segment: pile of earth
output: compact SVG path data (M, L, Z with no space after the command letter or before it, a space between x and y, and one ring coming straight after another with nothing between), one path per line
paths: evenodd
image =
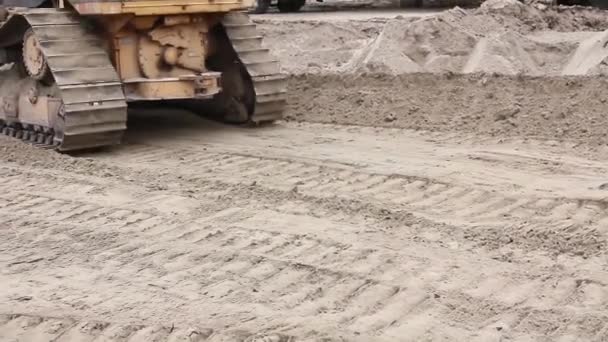
M606 115L608 79L596 75L605 73L608 35L608 12L590 8L554 6L538 3L527 4L514 0L487 0L480 8L466 10L458 8L417 17L383 18L368 20L309 20L311 13L302 14L299 21L266 19L259 21L268 45L279 58L286 72L292 75L289 86L290 93L287 120L404 128L425 131L469 133L505 138L536 138L596 145L606 144L608 119Z
M458 7L446 11L414 17L381 18L369 20L318 21L314 20L286 21L266 19L257 21L265 37L265 43L280 60L285 71L291 74L379 73L394 74L435 72L468 73L495 73L507 75L576 75L602 72L602 60L607 56L598 40L603 43L606 39L604 30L608 29L608 15L603 11L589 8L552 6L537 3L528 5L515 0L490 0L483 3L479 8L466 10Z

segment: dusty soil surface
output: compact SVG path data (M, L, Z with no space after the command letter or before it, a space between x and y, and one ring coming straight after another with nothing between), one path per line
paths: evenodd
M127 143L122 147L74 157L63 156L2 139L0 212L3 223L0 242L0 308L4 314L21 314L0 322L0 341L20 337L20 341L78 341L100 335L139 341L147 334L158 336L196 331L211 341L232 341L262 335L273 341L286 341L290 335L300 341L339 340L445 340L555 339L576 336L587 341L608 338L605 324L607 295L605 267L606 229L606 153L595 153L545 141L508 142L471 135L423 134L408 130L293 123L257 130L220 127L187 115L133 117Z
M225 127L182 112L131 113L126 141L119 147L67 156L0 137L0 341L57 342L92 341L516 341L603 341L608 339L608 284L607 265L608 191L604 80L595 67L602 64L601 50L580 43L601 33L603 24L584 24L605 14L589 10L511 7L559 19L553 28L524 26L513 13L486 15L493 2L478 10L429 13L425 18L317 21L317 12L297 14L302 20L262 18L262 28L292 76L288 121L254 129ZM481 39L474 23L490 23L489 17L503 22L509 34L543 43L525 51L556 57L540 72L467 72L463 69L403 71L389 49L377 49L362 59L352 57L371 41L394 46L397 54L427 68L431 57L455 58L453 65L470 65ZM379 40L388 27L402 22L405 40L415 38L429 52L416 59L404 52L414 46ZM448 28L470 26L470 38L456 29L452 40L439 28L411 35L407 28L457 14L466 19L452 21ZM561 54L577 61L568 76L558 61ZM573 59L585 47L593 59ZM479 54L474 65L488 65L486 54ZM314 60L311 49L315 44L321 51ZM301 57L299 64L289 59L290 53ZM303 28L311 28L308 41Z

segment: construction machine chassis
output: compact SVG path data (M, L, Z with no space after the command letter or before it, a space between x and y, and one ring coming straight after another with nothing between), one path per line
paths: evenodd
M62 151L70 151L119 144L126 129L128 108L132 105L153 103L181 107L228 122L242 124L270 122L281 119L286 103L286 77L280 73L280 65L262 45L262 38L246 14L239 12L226 13L220 17L190 16L189 27L197 26L196 17L204 23L215 22L206 29L214 51L200 60L201 72L184 73L154 71L155 59L162 58L175 61L182 58L182 65L197 64L197 54L178 58L173 48L161 50L139 39L137 67L146 71L142 77L130 71L129 57L120 59L122 51L115 46L117 40L109 41L104 25L72 10L52 8L4 8L0 14L0 129L3 134ZM162 17L182 21L183 17ZM160 32L161 39L166 39L166 32Z

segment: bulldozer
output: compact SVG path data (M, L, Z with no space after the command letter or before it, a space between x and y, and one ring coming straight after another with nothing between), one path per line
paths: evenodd
M6 135L59 151L71 151L103 147L120 144L127 129L127 109L166 106L178 107L231 124L244 125L257 125L282 119L286 104L288 79L281 72L279 63L263 45L263 38L246 13L254 4L254 0L0 0L0 131Z

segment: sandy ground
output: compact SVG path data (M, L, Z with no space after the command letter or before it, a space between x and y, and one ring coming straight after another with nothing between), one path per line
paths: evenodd
M0 255L2 263L0 306L5 314L35 315L7 319L0 331L0 340L20 336L22 341L45 341L62 333L60 341L83 341L63 334L66 329L71 333L114 336L120 331L167 335L173 326L176 333L203 331L211 341L233 340L253 334L296 336L298 341L341 340L355 341L428 340L553 340L575 336L590 341L607 338L605 254L606 202L606 166L600 154L588 158L567 146L540 141L504 142L467 135L422 134L415 131L315 124L287 124L255 131L218 127L186 116L176 123L166 116L133 123L127 144L119 148L74 159L3 141L1 211L3 222Z
M541 21L504 14L487 14L492 9L438 11L419 18L378 18L370 10L368 20L318 20L318 12L295 14L302 20L258 18L262 30L292 76L288 121L257 129L227 127L179 112L132 113L123 146L69 157L0 137L0 341L266 341L603 341L608 339L608 277L606 273L608 173L604 107L606 83L600 76L601 50L581 43L602 34L601 11L524 7L504 7L540 15ZM489 18L502 22L505 35L537 44L523 50L529 55L554 56L537 72L468 71L495 61L485 51L511 62L514 49L482 49L477 45L495 30L482 35L478 23L492 24ZM433 56L453 61L453 69L434 71L428 66ZM410 60L427 69L413 72L395 67ZM417 44L401 44L389 35L389 27L402 29L392 37L416 40ZM566 65L572 60L580 72L565 75ZM591 52L592 59L575 57L582 50ZM454 39L438 23L450 23ZM416 56L415 45L429 53Z

